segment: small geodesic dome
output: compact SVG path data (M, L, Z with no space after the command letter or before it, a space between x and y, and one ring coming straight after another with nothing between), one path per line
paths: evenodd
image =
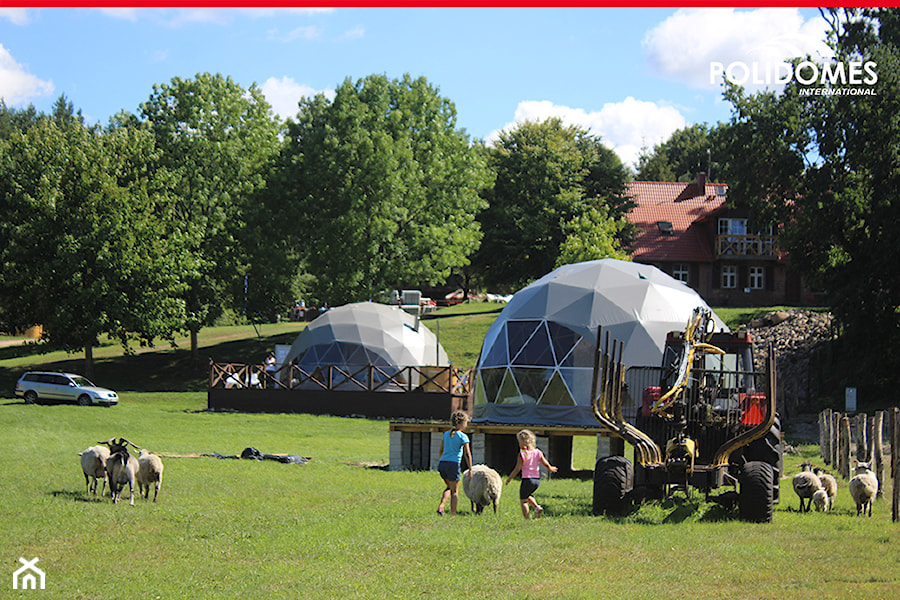
M353 378L362 381L368 374L359 372L364 367L371 365L378 367L371 376L384 380L387 373L392 376L405 367L449 366L449 358L433 333L413 316L399 308L371 302L361 302L342 306L326 311L310 323L297 337L285 358L285 362L296 364L308 374L329 367L336 367L341 370L331 369L332 389L361 390L360 386L349 381L341 372L360 374ZM381 390L390 390L396 388L386 387ZM306 384L300 387L314 387Z
M561 266L515 294L487 332L476 369L474 420L503 423L597 426L590 408L590 391L598 325L612 338L624 342L623 362L626 367L639 366L659 367L667 333L684 329L695 308L708 308L704 300L691 288L652 266L610 259ZM728 329L718 317L714 317L716 329Z

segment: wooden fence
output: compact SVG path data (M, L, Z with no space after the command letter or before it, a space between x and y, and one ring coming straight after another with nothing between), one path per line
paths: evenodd
M862 462L869 462L879 481L878 497L883 496L885 477L885 453L884 438L886 433L889 441L888 475L893 480L892 493L892 521L900 521L900 407L883 411L877 411L871 416L861 412L851 416L827 409L819 413L819 439L820 453L825 463L831 465L844 480L851 478L851 456Z

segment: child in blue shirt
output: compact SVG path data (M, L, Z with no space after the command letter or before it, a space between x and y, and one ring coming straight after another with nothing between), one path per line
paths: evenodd
M464 454L469 466L469 477L471 477L472 458L470 440L463 431L469 423L469 417L464 411L453 411L450 420L452 429L444 432L442 437L441 454L438 470L446 486L442 494L437 513L443 517L445 503L449 498L451 515L457 515L458 489L460 478L460 464Z

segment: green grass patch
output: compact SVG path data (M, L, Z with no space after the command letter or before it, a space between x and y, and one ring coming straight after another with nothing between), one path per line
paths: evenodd
M525 522L518 509L517 482L505 488L499 514L473 515L464 500L459 518L439 517L434 513L443 484L434 472L394 472L370 466L387 464L389 451L387 422L302 415L259 415L203 412L204 393L125 393L118 407L28 406L11 400L0 404L0 528L8 584L19 557L38 557L47 577L46 598L73 599L128 597L254 599L289 598L354 599L458 596L496 600L531 598L649 598L819 599L823 597L897 598L900 588L896 559L900 527L890 522L889 500L877 500L872 518L857 518L843 481L834 512L799 514L789 480L783 482L784 499L770 525L745 524L718 512L699 495L644 506L627 517L612 519L590 516L591 482L556 478L544 481L535 496L547 508L545 519ZM118 435L167 455L165 473L158 503L137 499L135 506L87 496L76 453L97 441ZM312 456L307 465L198 457L204 453L239 454L248 445L266 452ZM802 447L803 454L788 457L789 476L804 458L815 457L815 448ZM590 461L591 444L577 444L575 461Z

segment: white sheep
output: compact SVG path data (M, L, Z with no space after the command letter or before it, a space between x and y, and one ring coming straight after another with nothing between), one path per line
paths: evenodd
M872 502L876 495L878 488L878 481L876 475L869 468L869 463L865 462L857 462L855 469L856 475L851 479L848 486L850 493L856 504L857 508L857 516L866 512L871 518Z
M137 459L128 452L127 446L131 443L127 440L121 437L117 443L113 437L108 440L100 443L108 445L110 449L110 455L106 464L106 470L112 497L114 503L118 503L121 490L127 482L130 489L130 505L134 506L134 485L139 466Z
M808 512L811 507L813 494L823 487L818 477L810 470L811 466L810 462L804 462L801 466L803 470L794 476L792 480L793 487L800 500L800 512ZM804 506L804 500L806 500L805 509Z
M827 512L830 507L830 499L828 493L823 487L814 492L812 498L812 502L816 511L819 512Z
M155 502L161 485L163 470L163 464L160 457L156 454L146 450L142 449L138 458L138 464L137 483L139 492L144 498L148 498L151 482L155 488L153 501Z
M479 515L485 506L492 505L496 514L502 493L503 483L501 477L495 470L485 465L475 465L471 467L472 477L468 478L469 470L465 471L462 476L464 494L472 501L472 510Z
M101 492L101 496L105 493L106 483L106 463L110 453L109 449L101 445L96 445L90 447L79 453L81 465L86 482L86 494L92 494L96 495L96 489L99 477L103 479L103 487Z
M823 489L827 492L828 498L828 508L833 507L837 492L838 486L836 478L817 467L812 471L818 476Z

